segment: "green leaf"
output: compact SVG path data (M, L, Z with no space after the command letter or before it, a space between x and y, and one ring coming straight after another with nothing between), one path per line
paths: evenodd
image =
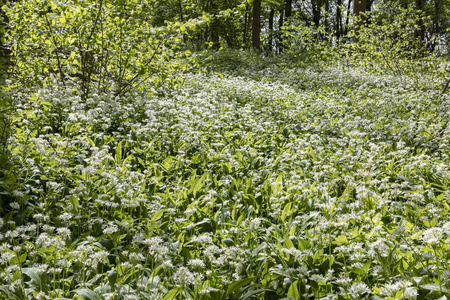
M273 290L267 289L259 289L257 290L253 290L249 291L246 293L240 298L241 300L252 299L254 295L264 292L269 292Z
M309 242L303 239L299 239L298 242L298 249L301 250L306 250L311 248L310 244L308 243Z
M77 197L73 195L72 194L69 198L70 201L72 205L73 209L76 212L74 213L78 213L79 202Z
M173 160L173 157L169 156L168 158L167 156L161 164L162 167L167 171L169 170Z
M121 163L122 153L122 141L120 141L117 146L115 150L115 161L119 164Z
M284 243L283 243L286 249L290 249L295 247L293 243L289 238L285 238Z
M281 217L281 219L284 223L287 215L288 216L290 213L291 208L292 204L292 202L290 202L286 204L282 212Z
M74 292L83 298L83 300L102 300L102 298L100 296L90 289L86 288L79 288L72 291Z
M445 286L441 286L441 288L439 284L426 284L418 286L423 289L432 291L436 291L438 292L442 290L443 292L450 293L450 289L446 288Z
M115 269L111 269L111 270L107 272L108 276L108 280L110 287L113 292L115 291L115 286L117 279L117 275L118 275L116 270Z
M247 285L252 282L255 278L256 277L248 277L250 278L246 278L236 281L232 282L228 287L227 289L226 296L228 296L233 293L235 292L244 286Z
M92 147L95 147L96 146L95 143L91 138L87 137L86 140Z
M180 287L178 287L173 289L172 289L165 294L162 300L171 300L173 299L183 291L184 290Z
M293 282L289 288L287 295L289 297L293 297L295 299L300 299L300 294L298 290L298 280L297 280Z
M22 273L26 275L31 278L32 281L38 286L42 286L42 282L38 272L38 269L36 268L22 268Z
M26 252L24 253L22 255L21 254L19 258L19 262L21 265L24 261L25 263L25 261L27 257L27 253Z
M162 209L158 211L152 216L151 221L155 221L155 222L161 218L166 210L167 209Z
M363 266L363 269L366 273L368 271L371 265L371 261L366 262Z
M342 235L343 236L336 237L334 241L333 240L333 244L340 245L349 243L348 242L348 240L346 236Z

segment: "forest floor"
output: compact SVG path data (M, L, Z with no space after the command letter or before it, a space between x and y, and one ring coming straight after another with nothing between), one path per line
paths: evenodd
M17 92L17 118L11 147L16 163L15 190L9 195L2 195L5 214L0 221L0 299L78 299L131 299L364 299L437 299L450 293L450 191L450 132L448 126L450 99L447 95L439 96L439 83L419 78L369 74L351 67L295 68L285 64L258 64L257 59L239 60L224 56L211 63L209 72L183 74L184 85L178 88L162 87L152 95L136 92L119 100L108 94L97 93L85 101L70 90L55 88Z

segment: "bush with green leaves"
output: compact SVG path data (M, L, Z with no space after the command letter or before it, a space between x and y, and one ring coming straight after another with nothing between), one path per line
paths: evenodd
M397 7L389 3L386 3L378 5L377 8L366 14L367 21L363 22L364 25L360 26L357 31L352 30L349 35L355 42L343 46L348 50L347 60L351 63L364 67L366 71L392 74L398 76L406 76L417 78L424 76L443 77L448 71L438 67L443 64L442 49L435 49L434 53L430 52L427 47L427 43L436 38L430 33L426 34L426 29L429 25L429 19L425 17L423 13L410 8Z
M335 63L338 57L336 45L332 45L333 35L327 34L324 27L307 25L302 21L293 19L287 26L282 27L282 38L285 55L292 58L299 65L305 66L313 64L322 65L326 65L331 63Z
M196 30L205 21L201 19L191 20L182 23L176 22L158 26L154 25L153 7L158 4L156 0L100 0L96 1L78 0L63 1L45 0L35 0L31 1L19 1L10 4L4 8L10 20L9 43L15 67L14 74L23 84L42 84L56 77L65 86L74 87L70 80L76 83L77 92L86 99L92 89L103 90L112 90L116 96L120 96L137 87L143 87L142 83L149 79L157 84L163 81L170 81L175 84L177 79L170 74L186 70L188 64L184 63L191 53L183 50L183 37Z

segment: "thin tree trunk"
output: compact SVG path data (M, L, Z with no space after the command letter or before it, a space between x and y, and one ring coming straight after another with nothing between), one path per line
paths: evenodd
M345 29L345 34L346 36L348 32L349 22L350 10L352 2L352 0L347 0L349 1L348 3L346 16Z
M359 29L363 26L364 26L366 19L365 15L366 5L366 0L354 0L353 5L353 12L354 16L356 19L354 27L355 33L354 39L357 43L358 39Z
M182 0L179 0L178 2L180 13L180 20L183 21L184 21L184 18L183 13L184 15L182 4Z
M329 13L330 9L329 4L329 0L326 0L325 3L325 33L328 34L329 34L331 30L330 30Z
M274 15L275 11L274 8L271 8L269 15L269 35L268 44L267 46L268 52L272 52L273 48L273 41L274 23Z
M278 33L278 38L277 45L279 54L280 52L281 54L283 46L282 43L282 29L284 25L284 12L282 9L280 12L279 22Z
M425 41L425 30L423 21L421 17L417 20L417 25L418 29L414 31L414 37L422 43ZM416 0L416 9L421 12L423 12L424 8L424 0Z
M312 0L311 3L312 8L313 20L314 26L319 27L320 20L321 16L321 11L320 6L316 1Z
M286 1L285 12L285 17L287 21L292 15L292 0L288 0Z
M220 26L220 30L229 48L232 49L234 48L233 40L230 37L230 36L227 31L227 26L224 25L226 24L222 24L222 26Z
M336 17L336 27L335 34L337 39L339 40L340 38L341 33L342 29L342 15L341 10L342 0L337 0Z
M435 30L434 31L435 34L439 33L439 14L440 10L439 3L440 2L439 0L435 0L434 2L435 6L434 26Z
M248 4L246 1L245 8L244 21L243 38L243 47L245 48L247 45L247 38L248 16Z
M6 15L6 14L1 7L6 3L6 0L0 0L0 74L4 72L6 75L10 62L10 49L8 49L4 43L4 41L9 21Z
M210 29L210 25L207 24L205 27L204 36L204 40L205 42L209 42ZM210 1L208 0L206 3L204 11L207 13L209 13Z
M261 27L260 17L261 15L261 0L254 0L253 5L253 13L252 34L252 47L257 50L261 49L260 41Z
M220 25L218 20L216 19L214 19L211 24L210 28L211 34L211 40L213 44L212 48L215 50L219 50L220 46L220 40L219 31Z
M215 50L219 50L220 46L220 39L219 30L221 26L219 19L215 16L215 14L218 9L217 4L213 3L215 2L213 1L210 6L211 10L214 15L213 19L210 26L211 36L211 40L213 44L212 48Z

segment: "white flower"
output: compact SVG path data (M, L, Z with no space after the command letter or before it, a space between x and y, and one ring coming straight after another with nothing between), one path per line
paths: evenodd
M112 224L109 225L103 229L103 233L107 235L113 234L114 233L118 231L118 227L116 225Z
M439 242L442 237L443 232L442 228L437 227L433 227L433 228L428 229L423 232L422 233L422 240L426 243L432 246L434 246L439 243Z
M11 202L10 205L12 208L12 209L16 210L20 209L20 205L16 202Z
M203 269L205 267L205 263L200 259L196 258L198 259L193 259L189 260L188 265L189 266L193 268L198 268Z
M61 221L66 222L70 220L73 216L73 215L67 212L65 212L58 217Z
M173 265L171 261L169 260L164 261L161 265L161 267L165 270L173 269L174 266Z
M358 283L353 283L349 290L349 294L355 299L359 299L360 297L361 296L366 293L370 293L371 291L366 284L361 282L356 282Z
M194 274L185 267L180 267L175 273L173 278L176 284L183 287L188 286L194 283L195 279L195 278Z
M419 294L418 293L418 292L416 288L410 287L408 288L407 288L403 294L403 298L404 297L407 299L412 299Z
M101 250L90 255L91 264L93 268L97 268L98 263L105 264L107 263L107 258L109 254L110 253L104 250Z
M61 236L64 237L69 237L71 234L71 232L69 228L63 227L59 227L61 228L57 228L56 232Z
M40 300L46 300L47 298L46 294L44 293L46 292L41 292L43 291L39 292L36 296L37 299Z

